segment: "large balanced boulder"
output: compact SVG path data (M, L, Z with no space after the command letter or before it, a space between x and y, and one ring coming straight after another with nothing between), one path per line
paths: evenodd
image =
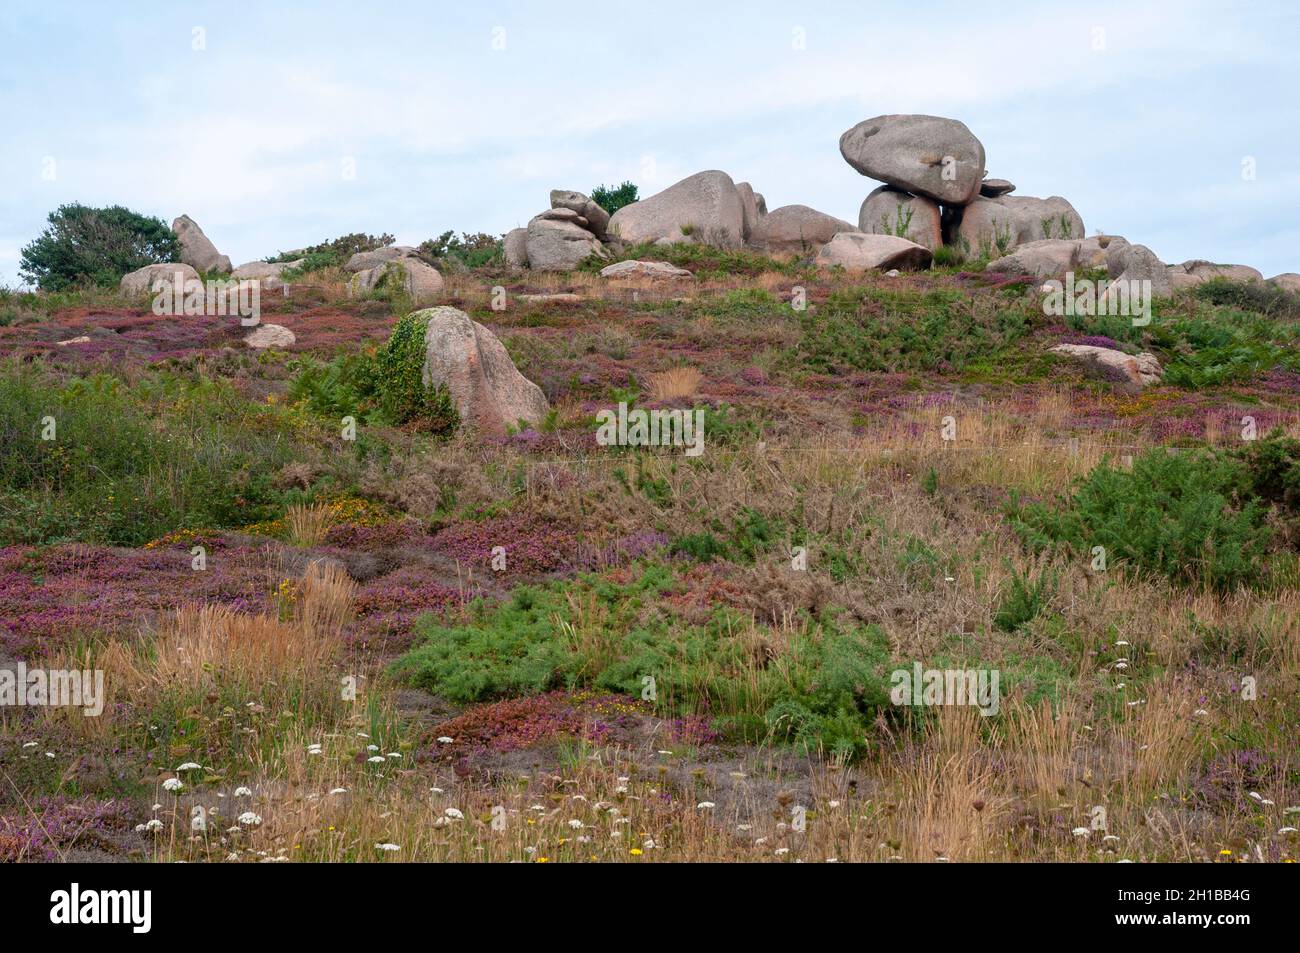
M1135 356L1115 349L1091 345L1073 344L1062 344L1052 347L1052 351L1079 361L1088 373L1101 378L1140 388L1161 381L1163 371L1156 357L1146 351Z
M181 215L172 222L172 230L177 236L181 247L180 260L201 272L227 274L231 272L231 262L228 256L222 255L194 221L187 215Z
M925 196L945 205L964 205L976 197L985 174L985 152L983 146L964 124L956 120L924 115L885 115L863 121L845 132L840 138L840 151L847 162L859 172L908 192Z
M554 209L533 218L527 227L525 238L525 256L530 268L537 271L571 271L592 254L604 254L603 246L593 233L577 222L588 220L569 209ZM571 218L564 216L565 211Z
M503 241L503 252L506 263L510 268L519 269L528 267L527 249L526 245L527 239L527 228L516 228L505 234Z
M622 207L611 217L608 228L610 235L632 244L688 240L726 248L739 247L743 241L744 215L742 200L735 184L725 172L711 170L695 174L646 199Z
M896 236L852 231L837 233L819 252L815 262L818 266L829 267L839 266L850 272L858 272L870 269L922 269L928 267L933 257L932 252L923 246Z
M349 291L353 294L371 293L396 285L417 304L426 304L436 299L444 284L441 274L434 268L418 258L400 258L385 262L355 274L349 283Z
M941 216L940 205L929 198L913 195L890 186L883 186L871 192L864 201L859 212L858 227L864 232L902 237L932 250L942 245Z
M551 208L572 210L587 221L587 227L601 242L608 238L607 232L610 216L606 210L588 196L580 192L569 190L551 190L550 195Z
M369 270L387 262L415 257L417 249L411 246L399 246L391 245L368 251L359 252L352 255L344 266L344 270L353 273Z
M122 276L119 285L119 292L123 297L136 298L163 290L163 285L168 286L175 294L184 294L186 285L192 282L197 286L201 280L199 274L191 265L183 263L169 263L148 265Z
M1062 197L1052 196L1045 199L1025 196L1004 195L996 198L978 197L960 210L960 222L954 229L952 242L969 256L997 258L1019 245L1045 239L1082 239L1085 233L1083 221L1071 204Z
M773 254L800 254L811 251L832 240L837 233L857 231L851 223L803 205L790 205L778 208L761 217L751 231L750 244Z
M522 421L535 425L545 418L549 410L548 402L540 388L521 374L513 364L504 346L489 329L471 319L461 310L443 306L416 313L416 317L426 317L425 358L422 374L424 385L431 387L445 386L464 424L485 432L500 433Z

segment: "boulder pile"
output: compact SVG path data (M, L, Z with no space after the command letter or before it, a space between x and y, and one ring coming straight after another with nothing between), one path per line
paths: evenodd
M527 267L539 271L570 271L591 255L608 257L604 243L609 237L610 216L600 205L583 193L571 190L552 190L550 194L550 208L533 217L526 227L513 229L504 237L504 253L508 266L515 268Z
M1067 200L1056 195L1045 199L1010 195L1016 188L1008 179L986 179L986 153L980 140L960 121L927 115L883 115L858 123L840 137L841 156L857 171L885 184L866 196L859 213L859 231L905 238L933 251L944 245L955 246L966 257L996 258L1025 243L1050 239L1082 239L1085 233L1082 218Z

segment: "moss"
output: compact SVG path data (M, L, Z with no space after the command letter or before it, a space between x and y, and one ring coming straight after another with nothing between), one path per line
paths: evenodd
M449 435L459 426L459 415L444 384L432 389L423 381L423 368L426 357L425 344L428 316L423 312L412 312L399 321L385 346L379 349L375 356L373 385L381 412L395 425L418 424L418 429L438 435Z

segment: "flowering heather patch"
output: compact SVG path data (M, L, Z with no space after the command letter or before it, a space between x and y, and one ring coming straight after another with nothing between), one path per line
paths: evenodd
M58 851L95 843L107 831L124 831L129 829L129 806L125 801L110 800L100 801L89 798L73 799L57 796L41 798L33 813L0 814L0 863L58 861Z
M10 654L29 658L84 632L126 633L152 621L159 612L192 602L220 603L243 611L261 611L267 605L264 550L252 547L233 547L208 554L207 569L194 571L188 550L177 548L122 550L105 547L71 545L48 548L10 547L0 551L0 643Z
M624 695L552 692L547 694L510 699L476 706L456 717L431 728L425 733L422 757L427 760L448 760L483 751L504 753L562 737L578 737L593 743L612 743L629 738L640 716L650 712L648 705ZM450 737L450 742L438 741Z
M592 547L580 543L578 561L585 568L599 570L625 564L648 555L668 545L670 538L666 533L651 531L642 531L619 539L601 547Z
M1061 336L1064 343L1092 346L1120 350L1126 350L1122 345L1111 338L1103 335L1087 335L1075 333L1068 333Z
M431 538L420 521L409 519L397 519L376 525L367 525L356 523L332 526L325 534L324 543L329 546L352 550L371 551L391 550L403 546L426 544Z
M359 591L355 604L357 619L344 634L353 646L402 650L409 647L414 636L414 621L425 613L438 612L462 604L464 598L460 590L428 580L429 571L424 567L408 566L372 581Z
M577 538L573 530L529 513L516 513L479 522L462 522L453 524L439 531L433 538L433 548L475 568L490 570L493 547L504 546L506 553L506 568L503 575L550 573L574 567L578 563L579 550Z

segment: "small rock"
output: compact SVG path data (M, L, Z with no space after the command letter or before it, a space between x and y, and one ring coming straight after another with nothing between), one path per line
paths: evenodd
M281 349L291 347L296 341L296 337L293 332L284 326L273 324L261 324L243 338L244 343L252 349L268 349L272 348Z
M654 282L673 282L694 279L694 274L689 271L666 262L638 260L627 260L612 264L601 270L600 275L610 280L636 280Z
M1148 352L1143 352L1135 356L1114 349L1090 345L1072 344L1060 344L1050 350L1081 361L1088 371L1100 377L1138 387L1159 383L1163 376L1163 371L1156 357Z

